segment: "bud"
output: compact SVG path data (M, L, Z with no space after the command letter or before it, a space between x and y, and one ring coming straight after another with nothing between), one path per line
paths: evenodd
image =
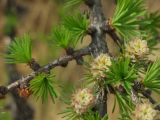
M111 66L112 63L111 62L110 56L106 54L100 54L97 58L96 57L91 65L91 68L90 68L92 76L95 78L99 78L97 79L105 77L104 71L107 71L109 66Z
M149 51L148 44L147 46L147 41L139 39L140 38L137 38L131 41L127 44L126 45L126 56L132 58L132 59L136 59L143 58Z
M18 92L19 96L24 98L28 98L32 93L29 89L30 88L18 88Z
M71 104L74 109L76 113L80 114L86 112L94 103L94 96L91 90L87 88L83 88L85 89L80 89L78 90L72 95Z
M143 103L140 104L140 103L136 105L135 111L133 113L133 120L155 120L157 116L157 114L158 114L156 110L154 110L154 109L151 104L152 103L149 103L148 101Z

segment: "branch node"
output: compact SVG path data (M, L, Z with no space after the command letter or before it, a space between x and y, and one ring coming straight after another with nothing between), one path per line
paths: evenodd
M87 34L91 35L95 33L96 32L96 28L95 27L91 25L88 29L87 32Z
M59 65L62 67L67 67L68 63L69 62L63 62Z
M134 81L133 89L136 91L143 91L144 89L144 85L140 82L136 80L137 81Z
M42 67L34 60L36 59L32 59L28 64L32 70L36 71L40 69Z
M76 62L78 65L82 65L84 60L83 61L83 57L81 56L76 57L78 56L75 57L74 54L75 52L73 48L69 47L66 49L67 56L68 55L72 55L76 61Z

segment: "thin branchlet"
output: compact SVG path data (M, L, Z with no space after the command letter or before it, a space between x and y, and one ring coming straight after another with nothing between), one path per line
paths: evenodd
M46 65L41 67L35 71L31 73L25 77L23 77L15 82L10 84L5 88L7 88L7 92L6 91L5 93L1 91L0 92L0 93L4 95L7 94L8 90L9 91L19 86L21 82L22 83L27 83L31 80L39 73L44 73L42 72L46 73L52 69L58 66L62 66L63 64L75 59L78 57L83 57L81 56L89 55L91 50L91 48L89 47L75 51L72 55L68 55L61 57L57 59L52 62L51 62ZM3 86L1 86L0 89L5 87Z

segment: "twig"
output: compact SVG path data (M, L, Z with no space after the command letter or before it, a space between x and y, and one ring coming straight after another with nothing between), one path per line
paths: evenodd
M111 24L111 20L109 18L108 20L104 22L102 28L114 41L118 46L120 49L124 43L123 42L117 34L114 28L113 28Z
M35 61L36 60L32 58L32 59L28 64L33 71L36 71L42 67Z
M134 84L133 89L138 93L140 93L146 98L150 101L150 103L154 104L154 105L157 104L157 101L153 99L151 95L151 91L150 90L146 90L144 89L144 85L141 83L137 81L134 81ZM158 105L156 105L155 108L155 109L160 111L160 104Z
M151 91L150 90L146 90L144 89L144 85L141 83L137 81L134 81L134 85L132 87L136 94L140 93L146 98L151 102L149 103L153 103L152 104L157 106L153 107L156 108L154 109L160 111L160 104L157 105L157 101L153 99L151 95ZM121 87L121 89L113 88L110 86L109 85L111 92L111 93L115 94L115 90L116 90L121 93L124 94L122 93L126 93L126 91L123 86L119 86ZM122 89L124 90L121 90Z
M43 72L47 72L56 67L56 66L60 66L67 62L68 62L78 57L82 56L89 55L91 50L90 47L86 47L88 48L81 49L77 51L72 55L68 55L61 57L58 59L57 59L50 63L42 67L36 71L31 73L25 77L20 79L15 82L10 84L6 87L7 89L6 88L4 93L4 91L1 91L1 87L2 88L4 88L4 86L1 86L0 88L0 93L3 95L7 94L7 92L19 86L21 82L22 83L27 83L32 79L39 73ZM2 89L3 90L5 89Z
M120 49L122 47L123 43L119 37L115 32L114 30L108 30L107 32L114 41L118 46Z
M154 100L150 94L146 91L143 91L141 92L143 96L147 98L151 103L155 105L156 103L157 105L157 101ZM158 105L157 106L156 104L155 109L160 111L160 104Z

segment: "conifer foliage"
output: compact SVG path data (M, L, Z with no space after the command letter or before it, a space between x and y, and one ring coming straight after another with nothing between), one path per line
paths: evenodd
M88 15L77 12L66 16L59 25L54 27L50 34L50 37L55 45L66 50L67 55L56 60L44 66L40 66L24 79L23 82L26 82L32 94L36 99L40 99L45 103L49 95L54 102L58 96L55 87L56 82L54 76L52 76L50 70L57 66L66 67L68 62L74 59L82 60L83 65L86 69L86 73L83 77L83 87L74 89L72 94L67 103L67 108L61 113L63 118L67 120L105 120L110 119L106 106L107 97L103 97L109 94L113 94L115 98L112 113L118 106L120 114L118 119L123 120L160 120L159 114L160 108L157 101L153 99L152 92L154 93L160 94L160 60L150 61L148 55L158 49L154 49L158 42L158 37L160 26L160 15L158 11L151 13L147 12L145 5L146 5L145 0L117 0L116 8L112 18L108 18L108 20L105 20L99 19L104 17L101 10L101 0L68 0L64 6L71 8L84 3L89 7L91 12ZM23 36L15 39L8 47L8 52L5 56L6 62L13 64L21 63L32 64L31 68L34 68L35 61L33 64L31 41L31 36L26 34ZM120 40L122 50L119 50L119 55L113 57L111 53L103 49L102 43L105 34L109 34L113 40ZM92 41L86 48L82 48L78 50L76 48L83 40L86 35L91 35ZM18 83L12 83L11 85L7 86L8 90L19 86L20 82ZM85 55L92 55L93 59L84 62L83 57ZM100 20L102 23L98 24Z
M9 51L7 55L6 56L6 62L9 63L26 63L30 61L32 59L31 54L31 39L29 35L25 34L25 35L19 38L15 38L15 41L14 41L9 45L8 50Z

